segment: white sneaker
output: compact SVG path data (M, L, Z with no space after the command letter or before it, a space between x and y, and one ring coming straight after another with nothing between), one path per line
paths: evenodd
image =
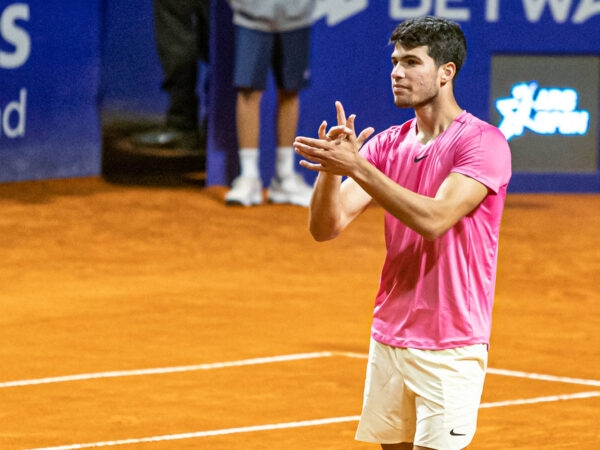
M226 204L231 205L236 205L249 206L261 204L263 200L263 186L260 178L238 176L232 183L232 189L226 194L225 199Z
M294 174L282 180L276 177L272 178L268 191L268 200L273 203L287 203L307 207L309 206L313 191L313 187L307 183L300 174L294 173Z

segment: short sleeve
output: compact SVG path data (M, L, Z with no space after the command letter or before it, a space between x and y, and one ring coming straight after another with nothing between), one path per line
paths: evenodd
M455 155L455 164L452 171L468 176L482 183L496 194L501 187L508 184L511 174L511 155L509 146L505 138L497 128L484 122L472 124L467 137L459 147Z

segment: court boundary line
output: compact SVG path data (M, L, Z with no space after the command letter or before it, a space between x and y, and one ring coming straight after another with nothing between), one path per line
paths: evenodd
M111 371L50 377L34 379L0 382L0 389L15 387L23 387L44 384L91 380L96 379L167 374L206 370L210 370L293 361L324 358L337 356L363 359L367 359L367 355L353 352L324 351L318 352L301 353L245 359L225 362L207 363L194 365L176 366L157 368ZM548 375L503 369L488 368L486 373L491 374L538 380L600 387L600 380L596 380Z
M283 423L259 425L224 429L219 429L185 433L118 440L64 445L51 447L35 448L28 450L72 450L134 444L148 443L200 438L245 433L278 430L305 427L327 425L349 422L355 422L359 420L359 416L345 416L322 419L299 421ZM600 391L591 391L565 395L550 396L499 402L484 403L480 405L480 409L509 406L550 402L596 397L600 397Z
M20 387L44 384L91 380L96 379L124 377L169 374L187 372L228 368L282 362L286 362L307 359L314 359L334 356L331 352L313 352L311 353L304 353L255 358L226 362L209 363L193 365L165 367L159 368L139 369L101 372L61 376L24 380L20 380L0 382L0 388Z
M340 357L367 359L367 354L348 352L326 351L318 352L302 353L245 359L233 361L146 369L102 372L51 377L35 379L10 381L0 383L0 388L22 387L53 383L92 380L96 379L178 373L205 370L210 370L313 359ZM73 444L30 449L31 450L71 450L179 440L244 433L327 425L347 422L358 421L360 416L345 416L319 419L211 430L156 436L108 441ZM543 403L600 397L600 391L590 391L570 394L546 396L534 398L482 403L480 409ZM586 379L556 376L501 369L488 368L488 373L497 375L590 386L600 386L600 381Z

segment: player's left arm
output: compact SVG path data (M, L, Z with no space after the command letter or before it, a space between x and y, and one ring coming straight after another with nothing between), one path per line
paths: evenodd
M460 220L476 208L484 199L489 191L485 185L474 179L456 172L451 172L440 186L434 197L425 196L411 191L399 185L369 164L362 164L362 170L352 175L356 182L376 201L387 211L407 226L429 240L435 239L443 235Z
M489 193L488 187L471 177L455 172L451 172L441 185L436 194L433 200L436 206L438 216L432 229L434 235L439 236L443 234L451 228L460 220L465 216L472 212L485 198Z

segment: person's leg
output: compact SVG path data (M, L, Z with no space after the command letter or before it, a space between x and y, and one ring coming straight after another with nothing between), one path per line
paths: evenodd
M210 34L210 6L211 0L193 0L191 3L193 4L196 35L197 58L202 61L209 62Z
M296 136L300 109L300 91L309 85L310 75L310 28L301 29L277 34L275 38L272 62L274 78L278 88L278 121L277 144L281 147L291 147Z
M278 89L278 97L277 140L278 146L292 146L296 135L299 116L299 108L300 104L299 95L297 91Z
M225 200L227 205L236 205L249 206L262 203L262 183L259 166L259 151L258 147L260 128L260 105L263 91L239 88L237 96L236 117L238 144L238 154L240 169L239 176L233 181L232 188L226 195Z
M176 150L196 150L200 147L199 132L197 81L198 73L198 58L208 58L208 0L198 0L187 2L176 0L153 0L153 9L156 47L163 74L161 89L168 94L168 107L166 112L165 125L157 129L137 134L132 137L133 144L140 147L161 147ZM201 38L207 42L201 43Z
M183 2L176 0L154 0L155 35L158 54L164 74L162 88L169 95L169 106L167 112L167 125L178 129L190 130L198 127L198 100L196 91L198 62L199 54L195 14L193 2Z
M414 447L412 443L400 443L396 444L381 444L381 446L382 450L437 450L431 448L419 446L415 446Z
M276 177L281 180L292 177L295 171L295 153L292 146L296 135L299 111L299 97L298 92L294 91L278 90L277 138L276 161L275 169Z
M263 91L241 88L238 89L236 109L236 118L238 142L238 148L251 148L258 149L259 144L260 124L260 108Z
M381 444L381 446L382 450L416 450L418 448L416 447L413 448L413 444L411 443L400 443L396 444Z
M417 417L417 426L413 441L416 449L443 449L458 450L467 447L475 434L478 414L487 363L487 346L480 344L456 348L432 351L411 349L406 350L410 357L402 368L415 394Z
M236 119L238 134L238 148L241 177L260 179L259 160L259 149L258 151L260 128L260 108L262 96L262 91L258 91L249 89L239 89L237 96Z
M416 427L416 414L414 394L406 382L404 373L399 369L399 362L403 357L405 349L394 348L378 342L371 338L366 373L362 410L356 433L355 440L379 444L384 450L408 450L413 448L413 440Z
M266 88L272 44L272 34L244 28L239 26L234 29L236 33L235 42L234 85L238 89L236 108L236 123L240 169L240 174L234 179L231 190L225 195L225 204L249 206L262 203L262 181L260 176L259 163L260 109L263 90Z
M272 62L274 76L278 88L277 107L277 148L276 153L275 176L272 180L268 192L268 197L271 202L278 203L289 203L304 206L309 206L313 188L295 171L296 156L292 146L296 136L300 109L299 91L308 85L309 77L310 28L277 34L274 44L274 50Z

